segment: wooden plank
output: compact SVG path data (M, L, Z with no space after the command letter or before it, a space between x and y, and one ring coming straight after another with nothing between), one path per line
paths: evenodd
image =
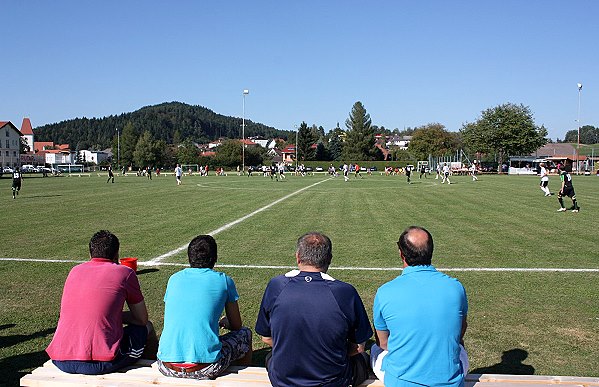
M599 386L599 378L587 377L559 376L531 375L520 375L498 374L469 374L466 378L467 381L476 381L488 383L489 382L502 382L511 383L515 382L532 383L560 384L565 385L576 385L581 384L587 386Z

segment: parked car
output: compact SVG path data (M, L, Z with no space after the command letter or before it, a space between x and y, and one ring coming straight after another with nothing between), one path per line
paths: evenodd
M15 171L10 167L3 167L2 172L3 173L12 173Z
M319 166L315 168L315 171L318 172L322 172L325 170L321 167Z
M369 170L373 171L377 171L377 167L375 166L373 166L369 168L371 169Z
M36 167L32 165L23 165L21 168L21 172L26 173L35 173L39 172L39 169Z

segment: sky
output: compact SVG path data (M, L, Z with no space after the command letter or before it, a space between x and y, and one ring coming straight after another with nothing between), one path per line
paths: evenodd
M173 101L204 106L220 114L241 117L283 130L294 130L302 121L324 127L328 131L339 123L342 129L354 103L361 100L374 124L388 129L414 127L440 122L450 131L458 131L464 123L476 121L484 110L507 102L529 106L536 124L547 127L551 139L563 139L567 131L576 129L580 103L580 124L599 126L599 22L599 0L466 0L360 1L351 0L193 1L126 1L0 0L2 19L0 81L0 120L10 120L19 128L23 117L30 117L33 127L79 117L101 117L134 111L144 106Z

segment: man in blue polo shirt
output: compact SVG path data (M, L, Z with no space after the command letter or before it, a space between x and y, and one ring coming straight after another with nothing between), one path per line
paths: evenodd
M398 245L404 268L402 274L379 288L374 299L373 313L377 342L371 349L371 365L376 375L384 378L385 387L408 386L464 386L464 376L467 372L467 356L463 347L463 338L467 325L466 319L468 307L465 289L459 281L437 271L431 264L433 249L433 240L431 234L423 228L411 226L401 234Z
M256 325L256 333L262 336L262 340L273 348L266 361L269 378L273 386L340 386L358 385L368 378L368 366L367 357L364 351L364 342L371 337L373 332L361 299L354 287L349 284L336 280L326 273L332 258L332 245L330 239L322 234L313 232L304 235L297 241L296 258L298 269L272 279L265 290Z

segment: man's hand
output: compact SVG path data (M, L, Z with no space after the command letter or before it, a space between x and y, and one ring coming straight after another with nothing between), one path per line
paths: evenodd
M228 318L225 316L223 316L219 321L219 327L230 330L230 324Z

